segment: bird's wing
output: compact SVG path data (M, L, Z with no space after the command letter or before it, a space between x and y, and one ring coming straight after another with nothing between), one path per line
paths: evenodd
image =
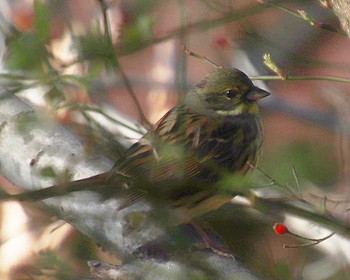
M188 176L192 176L196 173L195 160L190 160L190 157L185 153L184 138L184 133L179 131L181 129L176 116L176 110L172 109L155 125L155 129L153 131L149 131L143 138L129 148L120 162L116 162L115 169L127 172L132 177L144 176L142 177L152 183L156 183L164 181L172 181L184 176L184 169L188 170ZM190 170L194 170L192 175Z
M232 172L237 171L246 171L246 164L248 160L255 161L249 155L256 155L252 149L257 149L257 145L253 143L256 136L256 124L254 119L248 121L243 125L236 120L231 118L224 118L210 119L210 116L205 116L185 111L183 107L177 107L170 111L156 124L154 134L156 138L152 141L153 152L157 159L157 164L152 165L151 170L151 174L157 174L156 178L172 180L178 176L183 176L188 180L213 168L222 170L215 170L209 174L205 174L206 178L216 172L228 171ZM213 182L216 180L207 180Z
M200 140L196 149L196 153L197 157L200 162L214 163L222 172L223 170L235 173L244 174L248 171L250 167L247 163L256 164L257 156L261 143L261 137L258 137L260 128L260 122L253 117L241 120L226 118L221 119L215 122L207 122L204 128L205 132L199 138ZM244 124L241 123L243 120Z

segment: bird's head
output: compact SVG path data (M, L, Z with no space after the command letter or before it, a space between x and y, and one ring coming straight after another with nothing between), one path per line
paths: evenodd
M245 73L233 68L218 68L217 70L209 74L188 93L184 102L190 105L199 112L210 114L216 114L226 116L234 116L244 114L257 114L258 112L257 101L271 94L270 93L255 86Z

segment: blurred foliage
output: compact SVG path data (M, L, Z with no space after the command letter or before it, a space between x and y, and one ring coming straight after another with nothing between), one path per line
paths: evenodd
M8 50L7 65L10 69L14 70L41 71L47 65L48 53L39 36L36 32L31 32L29 33L25 33L19 34L15 40L11 39L8 43Z
M39 266L41 272L38 272L38 276L42 273L44 276L46 273L55 279L59 279L66 280L71 279L74 274L73 271L70 266L64 259L57 256L55 252L45 251L47 252L41 252L39 255L38 264L38 268Z
M109 67L115 67L115 63L116 55L113 45L109 37L105 34L101 33L99 27L95 27L89 34L79 37L79 44L80 48L79 52L80 60L87 61L92 64L96 64L102 63L102 65Z
M53 85L51 89L45 94L45 100L54 108L58 108L65 100L65 96L63 92L57 86Z
M292 274L291 269L289 265L290 264L283 263L277 262L279 263L276 263L274 268L276 276L281 280L286 280L294 278L292 276Z
M46 167L40 170L40 175L41 177L52 178L56 178L57 175L53 167L49 166L47 167Z
M8 38L8 44L7 65L10 69L23 71L23 70L39 72L47 69L49 65L48 60L49 54L45 45L49 39L50 15L47 6L41 2L35 0L34 8L35 14L34 31L22 32L15 34L13 38Z
M68 261L63 258L58 256L56 252L47 250L48 251L42 251L37 254L32 256L31 261L33 262L33 266L25 265L27 264L20 265L14 270L11 273L11 279L43 279L62 280L66 280L77 279L77 274L72 267Z
M86 265L86 263L84 262L97 258L96 250L96 246L92 240L84 235L78 233L77 232L69 243L69 248L71 252L72 256L73 259L78 260L83 264Z
M26 115L21 115L17 117L16 128L19 133L24 135L25 137L29 135L30 138L30 132L35 126L38 122L39 115L37 114L31 114L30 116Z
M153 37L153 26L156 20L152 13L158 1L154 0L147 1L139 0L135 0L133 1L124 1L121 6L122 13L123 17L123 27L121 30L120 40L119 43L123 49L128 49L129 51L133 49L137 49L143 42Z
M155 19L151 16L143 16L139 18L137 18L136 22L130 25L128 25L124 28L122 33L121 36L121 44L124 49L128 49L130 51L139 48L140 45L145 41L151 38L152 38L153 32L153 26Z
M183 26L166 34L155 34L154 29L158 23L156 13L161 1L151 0L117 1L122 15L119 37L112 40L96 20L92 19L87 32L82 34L73 34L74 40L72 50L78 54L77 59L66 64L59 61L50 51L53 20L61 10L64 1L55 0L53 8L41 1L34 1L34 21L32 29L7 34L7 44L5 62L10 72L1 76L1 81L14 92L38 86L47 86L45 99L54 110L64 107L81 112L88 124L87 134L93 146L104 148L116 138L96 123L85 113L89 111L105 114L88 105L80 106L79 101L72 100L68 88L80 88L84 95L89 91L93 80L102 78L106 72L111 73L115 79L121 79L117 74L120 66L118 60L121 55L134 52L168 38L177 38L185 28L187 32L199 27L202 31L211 28L224 26L231 32L227 26L233 21L264 12L269 7L267 2L279 2L284 4L289 1L267 1L263 4L253 1L254 6L241 11L238 9L231 12L228 8L229 1L199 1L221 16L214 20L205 17L187 27ZM264 243L271 230L271 217L260 216L252 210L236 209L231 213L223 206L220 218L212 223L228 245L239 255L245 257L245 262L268 278L283 279L291 279L296 270L294 262L288 263L274 258L255 244L260 242ZM319 143L298 142L288 144L264 155L265 159L263 168L270 176L284 184L290 184L296 190L295 181L291 168L294 166L301 184L309 181L320 187L329 188L335 183L339 171L331 149ZM78 264L73 264L68 260L49 251L41 253L36 264L56 279L72 279L73 271L78 271L85 261L97 257L96 249L92 241L79 235L65 253L76 258ZM274 48L282 48L281 55L292 57L299 66L322 65L330 65L323 62L319 62L301 52L292 53L276 44ZM248 178L240 178L229 176L224 178L219 187L224 191L233 191L226 186L249 186ZM35 119L19 116L18 121L18 129L24 133L29 131ZM63 74L68 67L78 65L83 69L87 65L88 70L79 74ZM131 216L130 225L137 227L142 227L142 216ZM50 167L41 170L41 175L52 178L58 174ZM124 148L119 143L111 143L118 152L111 155L114 160ZM245 36L257 36L257 34L249 34L249 27L243 26L246 32ZM293 1L293 8L305 1ZM59 23L69 28L69 24L63 21ZM100 141L94 140L98 135L104 139ZM238 189L244 193L249 189L248 188ZM274 218L280 217L274 213L270 215ZM200 42L204 45L211 45L207 42ZM40 277L42 272L34 272ZM264 48L263 44L255 47ZM237 41L242 39L239 34ZM325 42L323 36L320 41ZM270 257L266 259L264 253Z
M319 143L295 142L284 146L283 146L264 156L264 163L263 168L267 173L278 181L284 184L292 184L296 189L296 184L292 169L293 166L295 168L297 177L300 182L306 181L310 181L316 185L322 187L330 187L335 183L338 172L338 167L335 163L335 159L333 154L333 150L328 146Z

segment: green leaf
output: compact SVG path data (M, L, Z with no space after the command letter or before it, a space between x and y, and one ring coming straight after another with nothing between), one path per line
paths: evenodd
M51 105L56 108L60 105L65 101L65 97L61 90L60 90L55 86L54 85L45 95L45 100Z
M48 41L50 36L50 13L48 7L40 1L34 1L35 19L34 23L35 29L29 32L18 33L15 37L9 38L8 47L8 55L6 59L7 66L11 69L16 70L20 70L39 71L43 72L50 68L50 65L48 61L49 54L45 45Z
M19 115L16 120L16 127L17 131L23 135L23 136L28 135L28 137L32 137L30 135L30 133L35 126L36 126L40 118L37 114L22 114L24 115Z
M38 71L42 70L43 64L47 64L48 53L43 43L38 40L36 34L32 32L23 33L15 39L10 41L8 45L8 53L6 61L7 66L11 69L16 70L23 70Z
M34 3L35 19L34 25L37 33L37 37L38 41L42 42L46 42L49 38L50 34L50 13L48 7L41 1L35 1Z
M109 37L103 34L99 31L95 30L89 34L78 38L80 49L80 58L83 60L88 60L101 63L107 66L115 66L115 51L112 43Z
M331 186L333 181L337 177L338 167L335 163L332 154L333 152L331 148L316 143L298 142L289 144L280 148L273 153L265 154L264 165L262 169L279 182L284 183L288 182L295 186L295 181L291 168L295 167L298 179L301 181L305 180L310 181L321 187Z
M223 174L221 179L217 184L216 188L217 187L220 192L225 193L233 193L237 192L242 193L248 191L253 187L250 176L244 176L237 174L238 175L228 174Z
M77 279L81 279L74 271L71 264L68 260L64 258L60 258L58 254L54 251L40 251L37 258L33 259L35 260L33 272L34 279L55 279L60 280Z
M148 38L152 36L153 32L153 28L155 21L153 17L149 16L143 16L139 18L138 18L136 22L136 25L139 31L142 35L144 38Z
M48 178L56 178L57 175L55 171L51 166L48 166L40 170L40 176Z
M153 26L155 21L153 17L149 16L140 16L136 21L134 24L127 26L122 30L121 39L121 43L123 47L123 48L127 48L132 49L137 48L144 41L151 38L153 33Z

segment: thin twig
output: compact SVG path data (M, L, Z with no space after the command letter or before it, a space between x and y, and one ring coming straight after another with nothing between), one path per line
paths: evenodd
M119 63L119 59L118 61L117 57L115 61L118 67L119 72L121 76L125 86L137 109L140 119L141 124L145 126L148 130L149 129L153 126L152 125L147 119L137 98L135 93L127 76Z
M296 169L293 165L292 167L292 171L295 182L299 193L300 197L304 197L303 196L300 185L298 177L296 171Z
M109 120L128 129L137 133L143 134L143 132L139 129L133 127L123 122L118 120L119 119L114 118L106 113L102 109L90 106L85 104L71 103L61 107L63 108L65 107L70 109L71 110L75 110L80 112L84 111L88 111L100 114Z
M125 87L133 101L140 117L140 121L142 125L149 129L153 126L152 125L147 119L143 112L142 108L138 100L129 80L120 63L117 55L114 55L114 61L116 66L123 81ZM110 42L112 45L112 36L110 28L110 24L107 9L108 11L108 6L105 2L104 0L97 0L100 6L102 13L103 17L104 31Z
M323 210L327 215L331 215L331 214L328 209L327 206L327 196L324 196L323 205Z
M324 30L338 34L338 35L347 36L347 34L341 30L327 24L322 23L314 20L312 19L308 16L304 16L299 12L295 12L279 4L275 3L271 3L268 1L267 5L272 8L279 11L286 13L292 16L305 21L309 23L312 26L316 28Z
M107 36L111 39L112 37L109 21L108 16L108 7L109 9L107 2L106 4L104 0L97 0L100 6L101 12L102 10L103 23L104 31Z
M301 244L295 245L288 245L286 244L282 247L287 248L297 248L313 246L318 244L328 239L334 235L335 235L335 232L332 233L323 238L317 239L310 238L306 238L302 236L298 235L294 233L289 233L298 238L309 240L312 242L310 243Z
M289 186L285 185L284 185L280 183L275 179L269 175L259 167L255 166L248 162L247 164L252 168L257 170L273 183L275 185L285 190L286 190L294 196L296 196L295 192Z
M256 80L273 81L277 80L296 81L294 80L301 81L306 81L310 80L321 81L330 81L350 84L350 78L339 77L329 76L295 76L290 75L282 77L276 76L250 76L249 78L252 80ZM30 77L22 75L13 74L5 73L0 73L0 78L7 79L12 80L10 79L21 80L35 80L35 77ZM186 54L197 58L205 61L216 68L222 67L221 66L208 59L208 58L195 53L185 48L184 50ZM81 62L82 61L74 61L71 65ZM70 75L65 75L68 77Z
M326 199L328 201L326 202L340 204L346 203L349 203L350 201L350 199L341 200L341 199L339 200L335 199L331 199L326 196L322 196L314 193L309 192L311 193L308 193L308 195L314 198L319 199L324 199L322 200Z
M291 81L296 80L303 80L301 81L308 80L327 81L333 81L337 82L348 83L350 84L350 78L346 78L329 76L293 76L287 75L287 76L280 77L282 76L251 76L250 79L253 80L262 80L266 81L279 80L287 80Z
M239 13L230 13L220 17L213 19L209 19L202 20L189 24L185 27L187 31L203 31L208 29L212 29L225 24L235 21L241 20L247 17L255 15L265 10L269 6L266 4L260 4ZM153 37L149 39L144 41L133 48L128 47L127 49L120 49L119 52L120 55L127 55L145 48L151 45L163 42L172 38L177 37L181 34L182 30L181 28L177 28L160 37Z
M176 87L178 95L181 97L184 95L187 89L187 57L185 53L181 52L179 55L179 62L176 67L177 68L176 83ZM180 42L184 49L186 49L187 41L186 22L187 22L185 6L185 1L183 0L178 0L180 19L181 26L180 27L181 31L179 35Z
M212 66L214 66L216 68L221 68L223 67L215 63L211 60L204 56L198 54L187 49L184 49L184 51L187 55L192 56L201 60L204 61Z
M230 23L236 21L241 20L248 17L253 16L262 12L268 8L271 8L270 3L261 3L263 4L256 5L252 7L238 13L228 13L222 16L217 18L211 19L200 20L191 24L189 24L185 27L187 31L196 32L204 31L206 30L215 28L224 24ZM182 28L177 28L160 37L153 37L145 40L136 46L132 48L128 47L127 49L119 49L119 55L127 55L136 52L149 46L155 44L157 44L175 37L177 37L182 33ZM301 16L297 14L298 17L302 17Z

